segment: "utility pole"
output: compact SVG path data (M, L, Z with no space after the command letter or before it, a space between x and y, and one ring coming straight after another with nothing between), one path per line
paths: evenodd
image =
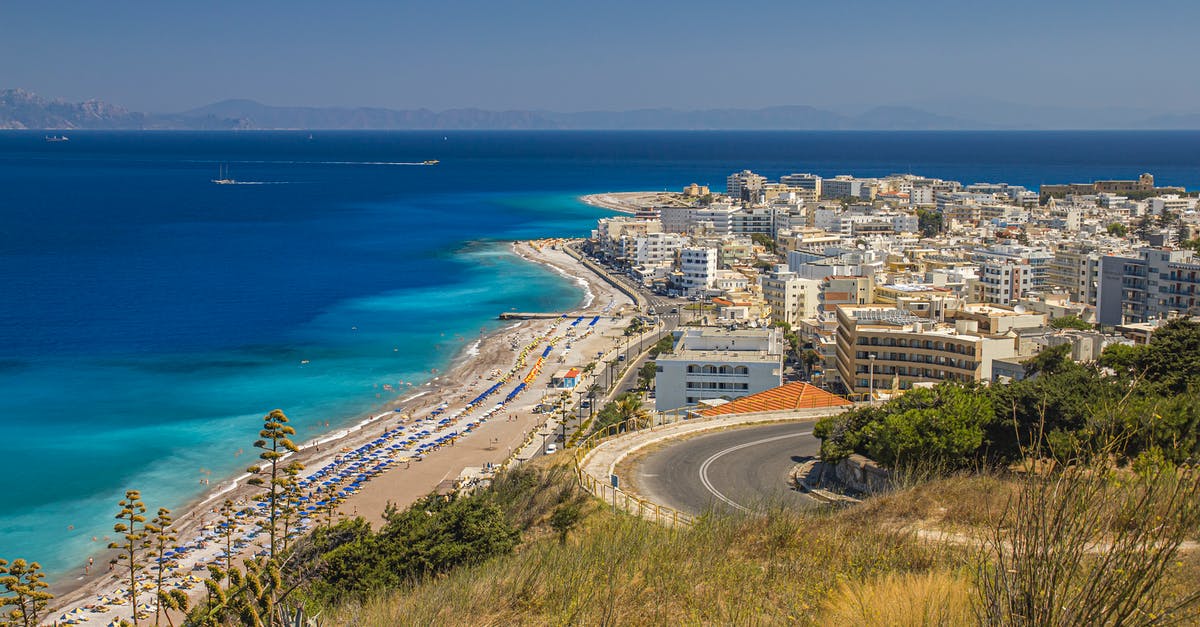
M873 383L875 366L874 366L877 355L874 352L869 355L870 372L869 377L869 403L873 405L875 401L873 390Z

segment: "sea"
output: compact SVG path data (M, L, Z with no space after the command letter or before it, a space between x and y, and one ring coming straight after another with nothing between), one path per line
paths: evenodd
M252 443L267 411L283 408L304 441L348 425L443 373L483 335L498 329L501 311L567 311L585 298L577 284L510 253L510 241L538 237L583 237L606 212L580 203L582 194L631 190L675 190L694 182L722 190L726 175L747 168L772 178L794 172L872 176L907 172L962 181L1037 185L1154 175L1158 184L1200 188L1200 132L173 132L69 132L69 142L46 142L41 132L5 131L0 133L0 425L4 458L0 479L0 557L39 560L54 578L78 577L88 556L101 552L125 489L140 489L149 508L179 508L253 463ZM238 184L213 184L222 175Z

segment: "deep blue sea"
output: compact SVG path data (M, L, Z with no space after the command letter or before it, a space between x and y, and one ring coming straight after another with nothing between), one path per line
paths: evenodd
M53 572L73 574L99 546L91 537L109 535L116 502L126 488L140 488L149 507L182 505L202 492L201 477L217 482L247 466L261 416L276 406L287 411L303 440L356 419L385 401L381 385L426 381L508 309L561 311L577 304L582 295L571 282L510 255L505 242L520 238L585 235L603 213L575 200L586 192L678 188L695 181L722 190L727 174L747 167L773 178L792 172L869 175L909 172L970 182L1003 181L1031 186L1155 173L1158 183L1200 188L1200 132L1105 132L882 133L862 132L312 132L72 132L68 143L46 143L41 132L0 132L0 409L5 471L0 476L0 557L38 559ZM232 178L252 185L213 185L223 164ZM439 159L435 167L403 164Z

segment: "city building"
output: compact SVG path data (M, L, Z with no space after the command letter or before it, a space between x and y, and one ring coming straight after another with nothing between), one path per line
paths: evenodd
M673 353L661 355L657 360L656 387L656 410L663 411L692 406L707 400L718 399L731 400L775 388L782 384L783 350L780 331L776 329L747 329L731 330L711 328L690 328L678 334Z
M688 296L699 295L712 286L716 278L718 250L714 248L700 247L685 247L680 250L680 286Z
M1101 259L1101 282L1097 301L1098 319L1102 325L1116 326L1131 323L1143 323L1167 318L1170 314L1200 314L1200 263L1192 251L1161 248L1145 248L1139 250L1136 257L1108 255Z
M836 365L841 383L852 396L866 397L884 391L903 391L920 383L950 381L963 382L992 379L992 359L1017 356L1015 338L1008 335L981 335L974 320L960 320L953 324L935 322L886 305L849 305L837 307Z
M768 180L764 177L748 170L732 174L727 177L726 194L736 200L758 202L758 193Z
M781 322L793 326L798 325L801 319L817 317L821 282L816 280L800 278L790 271L776 271L762 278L762 295L771 310L771 318L773 322Z
M796 173L794 174L786 175L780 178L780 183L792 187L810 191L814 199L822 197L822 177L813 174L803 173Z

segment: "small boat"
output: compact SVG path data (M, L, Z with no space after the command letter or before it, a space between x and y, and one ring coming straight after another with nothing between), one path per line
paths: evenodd
M237 183L233 178L229 178L227 166L219 166L219 178L211 180L213 183L223 185L228 185Z
M45 136L44 139L47 142L51 143L66 142L70 141L69 137L65 135L54 135L52 136Z
M425 160L424 162L423 160L423 165L431 166L434 165L438 165L440 162L437 160Z

